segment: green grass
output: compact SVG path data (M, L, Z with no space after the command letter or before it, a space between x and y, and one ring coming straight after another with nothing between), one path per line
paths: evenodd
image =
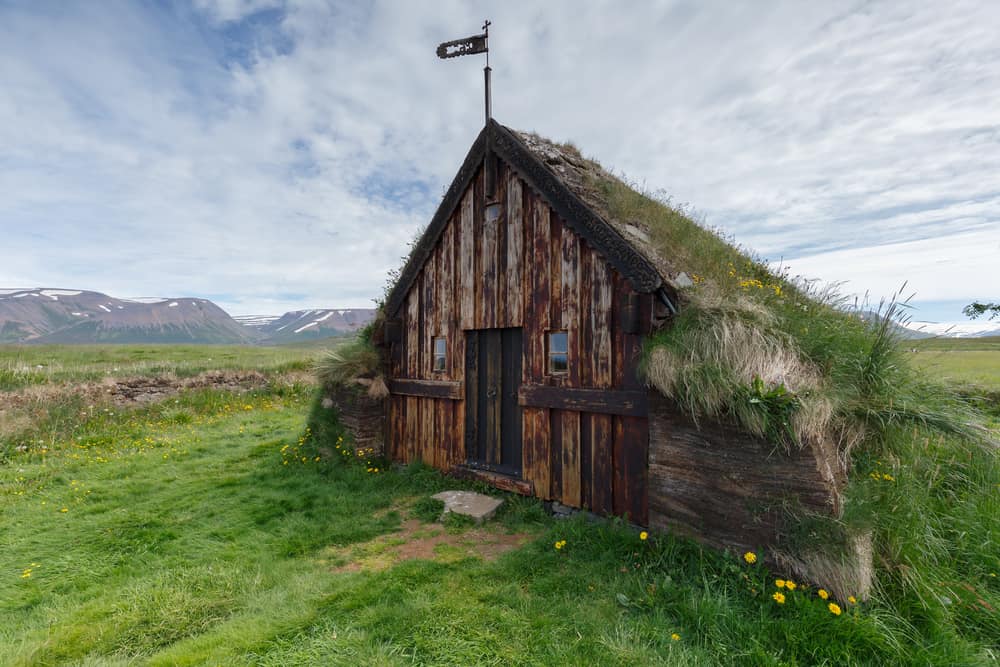
M904 346L914 351L910 353L911 363L920 370L954 384L969 385L995 392L1000 391L1000 336L968 339L936 338L907 342Z
M493 531L528 531L529 543L490 562L445 549L429 559L390 561L387 568L344 570L344 561L389 538L413 515L429 521L438 508L426 498L445 487L467 487L420 465L368 474L364 464L346 464L338 454L315 461L321 448L335 448L339 430L329 411L308 411L315 398L308 387L277 385L244 395L208 390L188 393L155 405L111 414L101 411L81 417L46 450L17 453L0 470L0 665L168 665L467 664L747 665L822 664L985 664L996 657L997 620L976 602L998 605L995 521L969 533L958 523L952 538L961 581L944 580L937 594L953 599L949 609L936 597L923 606L903 595L891 578L875 600L855 606L840 600L845 612L835 617L811 588L788 592L784 606L772 600L774 573L666 533L646 541L622 524L551 519L536 501L510 496ZM945 471L934 491L953 514L999 511L995 504L978 508ZM460 534L473 529L457 523L447 530Z
M192 376L207 370L258 370L262 372L276 372L309 369L320 348L312 345L267 347L196 345L0 345L0 391L40 384L99 380L108 377L146 376L171 373L180 377ZM324 347L341 343L339 339L324 340Z

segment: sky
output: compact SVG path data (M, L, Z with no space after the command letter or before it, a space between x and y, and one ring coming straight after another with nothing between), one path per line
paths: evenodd
M91 289L118 296L209 297L232 314L276 314L300 308L371 307L419 230L429 221L483 122L481 56L438 60L437 43L474 34L489 16L495 118L506 125L575 144L606 167L696 213L708 224L791 272L877 299L907 287L916 320L963 322L961 307L972 300L1000 300L1000 3L992 2L551 2L243 0L196 0L192 2L0 0L0 286Z

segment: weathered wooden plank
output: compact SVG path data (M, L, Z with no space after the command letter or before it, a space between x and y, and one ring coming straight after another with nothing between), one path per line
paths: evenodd
M460 322L463 329L475 329L475 242L473 212L473 191L470 187L462 201L458 242L460 259L459 274L460 293L459 298Z
M543 333L536 325L535 307L533 303L537 273L534 263L534 228L533 201L534 196L530 189L526 188L522 190L523 221L525 239L524 248L524 275L522 295L523 313L522 324L524 331L523 343L524 349L522 369L522 383L533 382L534 361L538 353L537 349L542 345L542 337Z
M613 476L614 472L612 459L613 449L612 419L610 415L591 413L591 439L590 443L591 455L591 487L593 511L602 514L610 514L614 512L613 497Z
M503 204L506 196L506 172L502 164L498 160L498 179L496 189L496 200L501 206L500 216L496 222L496 255L497 253L495 284L495 317L494 321L496 327L509 327L507 308L507 289L508 285L506 273L508 263L507 248L507 227L506 208Z
M556 214L549 214L550 230L549 234L550 244L548 254L548 265L550 292L549 301L549 321L551 329L556 330L565 328L563 321L562 300L562 231L564 227ZM560 376L560 381L565 381L565 376Z
M421 426L420 459L429 465L434 465L434 453L436 440L434 430L435 422L434 399L426 398L419 398L421 409Z
M581 356L580 339L579 278L579 238L564 224L561 234L561 325L567 332L568 371L567 376L567 384L572 387L580 386L580 372Z
M573 411L552 411L559 415L561 420L561 455L562 503L574 507L582 507L581 486L580 453L580 413Z
M531 408L522 411L528 437L523 444L527 453L522 477L532 482L536 495L547 500L551 499L550 477L549 436L549 418L547 409Z
M622 417L625 444L626 448L625 457L626 468L623 475L629 487L628 498L628 511L632 521L641 525L648 525L648 484L647 479L648 457L648 420L643 418L627 417Z
M532 484L527 480L521 480L505 475L479 469L471 468L461 465L452 467L451 473L456 477L481 481L501 490L512 492L527 496L533 495Z
M441 239L439 257L437 264L437 290L439 307L438 334L445 337L446 351L446 358L444 376L451 379L456 378L454 353L455 337L455 330L453 318L454 306L456 296L454 278L453 250L454 226L449 226L444 232Z
M419 377L420 344L419 325L420 318L419 314L420 298L419 289L413 289L407 296L407 308L405 321L406 331L406 377L415 378Z
M551 246L549 216L550 210L546 202L534 196L532 202L532 209L534 241L533 257L532 262L534 279L532 298L527 302L532 305L534 320L532 324L538 343L532 346L533 357L528 361L531 368L530 379L534 382L542 382L546 374L546 366L544 336L550 325L549 309L550 293L550 273L546 269L549 265L549 254Z
M647 412L647 392L604 389L594 389L562 387L534 384L524 384L519 389L519 404L526 407L545 407L555 409L633 416L645 416Z
M497 294L498 272L497 268L498 258L498 220L490 221L483 220L480 224L482 231L482 269L481 276L482 312L481 319L483 328L495 328L497 324Z
M591 298L593 271L591 267L596 254L581 240L579 254L579 271L578 275L579 295L579 314L578 318L579 346L579 386L592 387L594 375L594 362L593 345L594 337L592 316L593 306Z
M390 393L394 395L401 395L417 397L460 400L464 397L463 385L460 381L444 380L432 380L400 378L389 382Z
M479 331L469 331L466 335L465 368L465 380L466 390L465 394L464 437L464 454L463 461L474 459L477 453L478 431L480 420L478 412L478 403L480 375L478 366L479 354L478 350L480 335Z
M419 399L416 397L406 397L405 422L405 462L408 463L414 461L417 455L417 444L419 433Z
M549 458L548 462L549 470L549 490L553 499L562 501L562 420L560 412L556 410L549 410Z
M473 204L474 260L475 264L474 274L475 284L475 321L474 328L481 329L486 327L486 302L484 296L485 281L483 276L485 263L484 252L483 195L483 172L481 168L473 184L474 193Z
M623 318L622 313L626 308L628 297L629 289L623 278L618 272L611 269L609 273L612 280L612 293L611 308L612 312L611 323L611 387L622 387L624 383L624 377L626 368L625 347L625 334L622 322Z
M626 475L628 469L627 458L627 445L624 432L623 418L615 415L612 422L612 443L613 481L612 485L613 491L613 510L615 515L623 516L628 512L630 505L629 499L630 481Z
M450 462L452 465L465 462L466 458L465 449L465 411L466 401L452 402L452 414L453 436L451 440L451 455Z
M593 253L591 267L592 271L591 322L593 336L592 347L593 361L593 386L601 388L612 387L611 365L612 289L612 280L609 267L602 257Z
M524 254L522 183L514 172L509 171L507 191L507 254L508 262L506 274L507 286L507 303L508 325L514 327L523 326L523 278Z
M580 433L580 462L581 484L581 500L584 507L593 510L594 506L592 485L593 475L593 469L591 445L592 440L591 417L590 413L579 413Z
M481 357L481 364L485 361L486 407L485 423L480 425L486 437L485 442L485 459L487 463L495 465L501 463L501 446L502 352L501 330L491 329L480 334L482 339L484 335L487 341L485 360Z
M437 321L439 310L437 306L435 290L436 284L436 268L435 253L431 253L424 265L420 282L422 290L421 314L423 321L421 326L422 338L420 377L429 379L434 377L432 370L433 360L432 349L434 336L438 335Z

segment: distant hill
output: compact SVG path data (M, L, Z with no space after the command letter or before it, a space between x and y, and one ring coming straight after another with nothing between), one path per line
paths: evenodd
M371 321L375 314L375 309L315 309L288 312L279 317L267 316L237 316L236 320L255 332L261 342L267 344L278 344L311 340L355 333Z
M234 344L254 342L255 336L214 303L205 299L187 298L148 300L131 300L114 298L102 293L82 290L37 288L33 289L0 289L0 343L195 343Z

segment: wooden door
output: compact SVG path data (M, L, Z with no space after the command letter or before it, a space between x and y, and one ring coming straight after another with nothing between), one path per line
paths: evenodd
M522 332L521 328L507 328L466 331L466 450L470 466L520 477L522 468L521 409L518 403L518 392L521 378Z

